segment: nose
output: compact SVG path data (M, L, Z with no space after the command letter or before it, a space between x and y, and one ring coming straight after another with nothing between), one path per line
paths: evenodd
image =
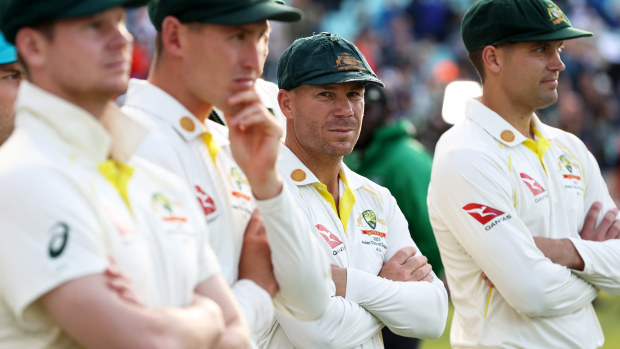
M110 42L111 46L115 48L123 48L129 46L133 41L133 36L128 30L124 21L118 23L115 27L112 32L112 38Z
M255 42L250 41L245 45L246 49L242 51L243 56L242 59L242 64L243 68L253 71L258 71L262 61L262 58L265 54L265 45L260 40Z
M338 117L349 117L353 115L354 114L352 101L345 95L338 95L335 102L336 108L334 115Z
M548 66L548 69L552 71L557 71L561 72L561 71L565 70L566 67L561 58L560 52L555 52Z

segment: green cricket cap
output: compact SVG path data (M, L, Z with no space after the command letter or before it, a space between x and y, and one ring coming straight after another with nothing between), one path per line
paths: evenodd
M151 0L149 3L149 14L151 21L157 30L160 31L162 23L165 17L169 16L173 16L183 23L189 23L194 22L227 25L241 25L255 22L263 20L272 20L286 22L292 22L300 20L303 15L302 11L296 8L285 5L284 1L280 0Z
M12 45L6 41L2 33L0 31L0 65L13 63L17 61L17 55L16 48Z
M467 10L463 18L461 28L463 41L468 51L475 51L483 48L488 45L495 45L503 43L552 41L564 40L594 35L590 32L581 30L572 27L567 17L557 5L548 0L478 0Z
M138 7L146 4L149 0L0 0L0 30L4 33L6 38L10 43L14 44L17 32L23 27L31 26L35 26L39 24L56 20L89 16L117 6L128 7Z
M325 32L296 40L287 48L280 58L277 71L278 87L282 89L290 90L302 85L325 85L338 83L353 82L375 83L383 87L384 85L375 74L358 48L350 42L332 33Z

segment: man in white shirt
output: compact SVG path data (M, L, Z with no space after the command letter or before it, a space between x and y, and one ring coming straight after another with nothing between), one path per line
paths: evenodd
M15 101L19 84L24 75L23 69L17 59L17 53L15 47L6 41L1 32L0 34L0 145L2 145L10 135L14 127L14 110L13 106Z
M0 348L149 348L248 347L249 332L231 292L221 274L218 263L208 243L208 231L191 195L174 175L141 159L125 163L146 131L117 111L111 99L127 88L131 53L131 38L125 26L125 7L143 5L143 1L110 0L6 1L0 3L0 27L9 42L15 43L31 80L21 83L16 104L16 129L0 150L0 249ZM110 258L115 261L117 271L107 270ZM118 273L118 269L131 280L131 287ZM127 287L132 288L136 297L132 299Z
M546 0L482 0L474 3L465 14L462 24L462 36L470 57L482 80L482 97L468 101L465 112L466 118L443 135L436 147L428 198L429 214L444 265L455 309L451 332L451 346L462 348L498 347L543 348L595 348L603 345L603 334L591 303L600 289L613 294L620 294L620 249L618 211L610 196L595 159L582 142L572 134L542 124L534 112L554 103L558 97L558 76L565 68L560 56L566 40L593 35L572 27L568 19L556 5Z
M306 222L303 213L294 203L290 192L285 187L275 168L282 128L260 101L254 85L262 69L266 47L267 20L294 21L302 16L298 10L275 1L227 0L157 0L149 2L149 15L158 32L155 58L148 81L131 80L123 110L135 120L149 128L150 134L137 150L137 154L157 163L181 176L196 197L211 232L210 239L225 276L242 308L255 340L258 343L273 321L274 307L302 320L316 319L327 308L329 271L325 258L318 253L318 242ZM207 119L215 105L223 112L228 128Z
M445 326L448 307L447 293L442 282L436 277L426 259L418 250L409 233L406 219L388 190L349 170L343 162L343 157L351 152L360 132L364 103L365 84L371 83L382 84L355 45L333 34L323 33L296 40L282 55L278 67L279 105L287 120L287 133L278 164L278 168L286 184L295 195L297 203L305 212L321 244L322 253L328 257L332 268L332 297L327 311L316 321L303 322L277 312L277 319L281 327L274 325L271 334L278 347L319 348L383 348L381 329L386 326L399 335L422 338L435 338L441 335Z

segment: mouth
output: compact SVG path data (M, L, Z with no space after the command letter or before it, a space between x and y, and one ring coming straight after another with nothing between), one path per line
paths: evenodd
M129 71L130 67L129 62L125 60L121 60L117 61L111 62L105 65L106 69L113 72L125 72Z
M541 84L548 86L558 87L558 79L557 77L553 77L551 78L547 78L549 79L542 80Z
M245 77L241 78L238 78L233 80L234 89L237 90L243 90L252 88L254 86L256 78L250 77Z

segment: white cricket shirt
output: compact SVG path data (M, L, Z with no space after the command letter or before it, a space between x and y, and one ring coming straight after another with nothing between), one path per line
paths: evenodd
M579 139L573 135L545 125L533 115L533 127L536 133L536 142L525 137L498 115L476 100L469 100L466 109L467 118L442 135L436 147L428 198L429 214L445 268L455 312L452 324L451 345L458 348L502 347L549 348L595 348L603 345L603 335L591 303L600 288L618 295L620 278L620 241L594 242L581 240L579 236L586 213L594 201L602 201L604 213L614 206L596 161ZM570 238L585 261L585 271L578 272L550 262L536 246L532 236L552 238ZM480 276L485 272L496 288L491 290Z
M447 294L442 282L435 276L433 282L396 282L376 276L384 265L397 251L406 246L415 246L409 233L407 221L388 190L351 171L342 163L340 175L340 218L333 205L333 199L326 186L283 144L278 165L278 170L296 199L297 204L304 210L321 242L322 253L329 258L330 264L347 269L347 281L346 298L335 297L335 287L332 281L332 297L327 311L319 320L307 322L298 321L277 312L276 317L291 343L298 348L383 348L380 330L384 326L401 335L423 338L434 338L440 336L445 326L448 308ZM286 347L286 338L279 329L272 329L272 337L280 344L273 347Z
M211 243L220 261L224 276L231 286L243 310L255 339L259 339L267 330L273 319L273 304L282 311L303 319L315 319L327 308L329 271L325 258L320 254L318 242L311 234L302 211L297 208L286 189L277 197L267 200L255 200L246 177L232 157L227 128L209 120L204 125L175 99L164 91L146 81L131 80L123 111L148 128L149 134L136 153L182 176L193 191L200 204L209 227ZM271 252L275 275L279 285L279 291L272 302L268 293L250 280L238 280L238 268L244 233L254 208L259 209L264 220ZM206 132L210 132L218 148L215 165L202 136Z
M111 157L124 162L142 134L142 129L117 111L104 120L107 130L86 111L24 81L21 85L16 105L17 114L14 135L0 150L0 270L0 348L64 348L75 346L59 329L36 302L40 296L66 282L91 274L101 273L108 264L108 256L114 257L122 272L131 279L137 295L148 307L183 306L190 304L195 286L220 271L217 260L209 246L206 226L184 185L173 175L140 159L130 162L133 169L126 188L127 202L99 171L99 164Z

